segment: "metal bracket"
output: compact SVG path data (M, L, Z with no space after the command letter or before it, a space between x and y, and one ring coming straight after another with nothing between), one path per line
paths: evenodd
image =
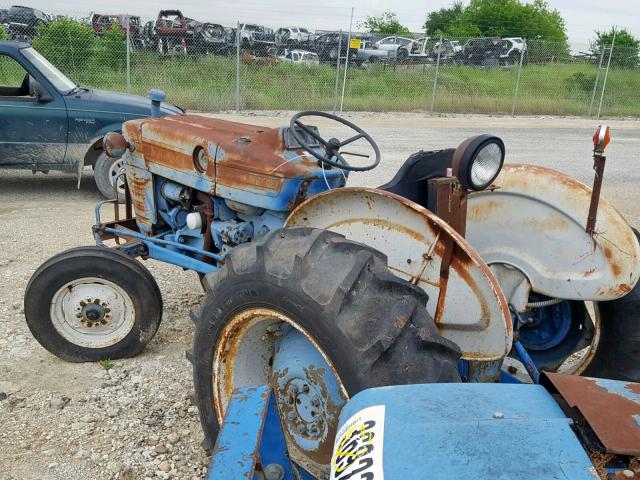
M234 479L246 478L251 479L282 480L295 480L294 468L288 457L285 440L274 398L269 386L260 386L239 388L235 390L227 409L226 416L214 447L208 476L208 480L217 480L225 478Z

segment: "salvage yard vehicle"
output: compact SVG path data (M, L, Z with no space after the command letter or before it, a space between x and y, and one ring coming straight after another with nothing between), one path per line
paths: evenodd
M277 48L285 48L289 49L297 47L308 47L312 45L315 39L315 35L307 30L306 28L298 27L282 27L275 31L275 40Z
M375 44L376 47L381 50L393 51L397 54L398 49L403 46L407 45L412 42L413 39L399 36L388 36L377 41Z
M154 35L157 42L158 53L165 55L172 53L179 53L186 54L189 32L189 20L184 16L180 10L160 10L154 25Z
M358 48L355 58L355 62L360 64L366 62L371 64L384 61L389 59L391 51L387 50L379 49L374 44L367 40L362 40L360 48Z
M149 102L142 97L81 87L68 78L27 43L1 41L0 46L0 169L24 169L48 173L51 169L77 173L79 182L84 166L92 166L97 187L101 194L107 198L114 198L114 183L121 164L121 160L110 158L103 153L102 138L107 132L120 129L123 121L149 116ZM172 105L163 104L161 108L164 114L182 114L182 110ZM125 199L122 182L118 190L120 199Z
M208 22L205 22L198 25L195 29L194 36L192 42L192 53L197 54L224 54L227 48L226 41L226 30L222 25Z
M346 58L348 50L349 54L349 60L354 59L357 53L357 48L348 48L349 36L345 33L330 32L321 34L316 37L314 42L315 50L321 61L329 61L334 62L338 59L338 55L342 58Z
M12 40L30 42L38 33L37 29L39 25L45 24L49 22L48 16L40 10L34 8L23 6L18 6L14 5L9 8L7 15L10 33Z
M309 66L319 65L319 58L316 53L303 50L293 49L288 51L283 55L278 57L278 60L285 63L291 63Z
M93 231L97 246L74 248L50 258L33 274L25 293L25 317L32 334L46 349L63 359L76 362L136 356L155 335L162 317L162 298L153 276L135 257L153 259L197 272L206 293L202 304L191 312L196 327L192 350L186 353L193 366L196 399L208 449L212 449L235 389L268 384L280 412L290 458L312 475L326 477L340 410L357 393L372 387L403 384L498 381L507 374L539 383L542 371L559 371L635 381L640 379L640 325L638 321L640 246L635 232L610 203L600 196L609 130L601 126L594 137L594 189L560 172L538 166L505 163L505 145L499 137L483 134L465 140L457 148L418 152L410 156L389 182L377 188L346 187L349 173L372 170L382 161L379 146L363 129L345 119L323 112L307 111L294 115L287 126L272 128L192 115L147 118L125 122L122 133L108 133L103 142L107 154L123 159L126 181L124 217L116 204L113 220L103 220L99 203ZM348 129L345 139L326 138L314 124L319 121Z

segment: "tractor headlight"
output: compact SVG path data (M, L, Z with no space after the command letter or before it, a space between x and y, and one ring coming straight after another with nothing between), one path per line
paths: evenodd
M103 150L109 158L119 158L123 156L126 150L130 148L130 145L122 134L118 132L111 132L106 134L103 138Z
M499 137L488 135L482 135L469 138L459 145L454 154L453 161L453 173L458 179L463 188L467 190L474 190L478 191L487 188L495 179L498 175L503 165L505 153L505 149L503 141Z

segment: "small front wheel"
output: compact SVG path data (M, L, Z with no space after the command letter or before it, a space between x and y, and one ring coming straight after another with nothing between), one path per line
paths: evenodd
M65 251L46 261L31 277L25 293L24 308L27 324L37 341L50 352L64 360L74 362L95 361L135 356L142 351L156 333L162 318L162 301L160 291L152 275L141 263L122 253L103 247L81 247Z

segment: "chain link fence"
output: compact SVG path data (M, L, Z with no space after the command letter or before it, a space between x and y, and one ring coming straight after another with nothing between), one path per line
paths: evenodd
M138 17L123 15L95 15L83 21L60 18L28 28L8 23L3 30L13 38L28 41L71 79L80 85L144 95L151 87L165 90L169 101L189 110L203 111L246 110L414 111L525 115L640 116L640 64L637 50L609 45L588 54L572 55L566 45L520 38L450 38L420 34L392 35L358 32L313 32L297 27L270 29L256 25L238 23L232 26L196 22L173 10L160 12L156 21L144 22Z

